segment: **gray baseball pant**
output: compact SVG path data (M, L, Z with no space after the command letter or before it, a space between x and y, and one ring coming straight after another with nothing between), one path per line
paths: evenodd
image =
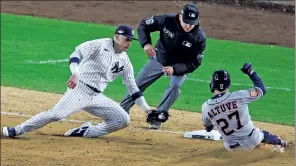
M144 66L141 70L136 78L136 83L139 89L143 92L152 84L158 79L162 76L164 75L162 69L164 66L157 61L155 57L150 57L149 60ZM159 110L169 111L170 107L172 106L179 96L180 94L180 88L187 76L187 74L180 76L170 76L170 80L169 85L166 89L160 103L157 108ZM135 104L131 97L127 92L126 94L120 105L128 114L129 112L131 107Z

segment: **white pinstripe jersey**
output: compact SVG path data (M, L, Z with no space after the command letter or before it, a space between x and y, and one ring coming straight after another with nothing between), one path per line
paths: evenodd
M202 119L204 126L208 126L212 125L216 126L217 129L223 138L226 143L231 144L235 143L240 140L246 137L251 133L254 128L254 125L251 119L249 112L248 104L255 101L259 99L264 95L261 89L256 87L258 94L253 94L254 87L247 90L243 90L235 91L231 93L228 92L221 96L217 98L207 100L202 106Z
M103 39L98 39L85 42L76 47L76 50L79 50L82 56L79 65L78 75L78 79L87 84L98 89L103 92L109 82L111 82L115 80L117 76L122 76L123 82L127 87L129 93L132 94L139 91L139 90L135 82L133 67L128 56L126 52L119 53L115 53L113 46L113 40L110 38L101 38Z

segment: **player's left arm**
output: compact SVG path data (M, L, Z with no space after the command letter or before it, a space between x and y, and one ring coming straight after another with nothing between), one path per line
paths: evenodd
M263 97L266 93L266 89L262 80L259 75L255 72L253 72L253 73L249 75L249 77L252 81L254 86L254 90L252 91L253 95L250 96L258 96Z
M191 56L191 60L187 62L183 63L179 63L172 65L174 71L173 74L174 75L178 76L183 75L188 73L192 73L194 71L202 64L202 59L203 61L204 54L206 47L206 37L204 36L202 36L197 43L199 43L194 47L198 47L198 52L192 52L192 55L187 55L190 56ZM192 50L197 50L195 49L194 49Z
M252 65L249 63L245 63L241 69L241 71L249 76L249 77L252 81L254 86L255 87L247 90L241 91L240 92L243 97L242 100L245 103L249 103L253 101L257 100L263 97L266 93L266 89L262 80L258 74L254 71L253 70Z
M128 92L131 96L132 98L139 107L148 114L150 113L152 109L150 107L147 103L142 93L139 89L137 85L136 84L134 76L134 72L133 67L129 59L128 59L124 70L121 72L123 81L126 86L128 90Z

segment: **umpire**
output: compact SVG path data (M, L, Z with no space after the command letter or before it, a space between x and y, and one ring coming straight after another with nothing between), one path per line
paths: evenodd
M180 87L186 78L188 73L192 73L201 65L204 54L204 51L206 47L206 36L198 21L199 15L199 9L193 4L186 4L183 8L181 13L175 14L170 14L156 15L141 21L138 28L139 42L149 57L149 61L144 66L136 78L137 85L142 92L154 82L165 74L170 77L170 83L163 96L157 110L163 110L168 111L180 95ZM126 94L126 95L120 105L129 113L130 108L135 104L130 95ZM152 44L150 32L160 31L160 36L154 48ZM155 122L150 125L150 129L160 129L161 122Z

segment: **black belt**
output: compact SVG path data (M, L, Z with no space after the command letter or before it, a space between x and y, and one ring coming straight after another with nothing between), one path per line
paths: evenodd
M239 147L240 145L238 142L237 144L231 145L230 144L230 149L233 149ZM250 137L253 133L255 129L254 128L248 136Z
M98 89L91 86L79 80L81 82L87 86L95 92L97 93L101 93L102 92L98 90Z

